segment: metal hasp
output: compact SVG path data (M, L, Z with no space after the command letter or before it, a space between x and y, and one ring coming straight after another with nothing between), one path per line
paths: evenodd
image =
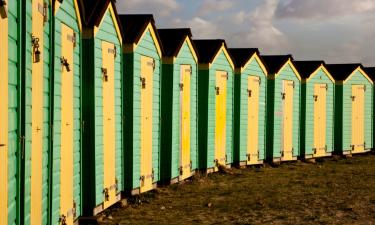
M106 68L101 68L103 76L103 80L104 82L108 82L108 72Z
M32 36L32 40L33 54L33 63L39 63L40 61L41 51L40 53L39 46L39 38L38 38L34 36Z
M65 67L67 72L70 72L70 64L69 64L67 59L63 57L60 59L62 67Z

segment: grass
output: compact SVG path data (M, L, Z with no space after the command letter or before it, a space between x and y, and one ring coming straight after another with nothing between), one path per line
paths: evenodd
M276 167L266 166L259 168L232 169L225 173L217 173L206 176L195 176L189 181L179 184L172 185L128 200L128 204L125 208L115 207L105 212L106 216L101 215L99 221L103 224L341 224L375 224L375 154L370 154L346 159L340 158L325 159L313 164L299 162L282 164Z

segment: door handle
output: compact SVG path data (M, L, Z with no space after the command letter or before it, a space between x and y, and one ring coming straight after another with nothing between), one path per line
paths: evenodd
M70 124L68 123L66 123L66 126L70 126Z
M3 144L0 144L0 147L5 147L7 145Z

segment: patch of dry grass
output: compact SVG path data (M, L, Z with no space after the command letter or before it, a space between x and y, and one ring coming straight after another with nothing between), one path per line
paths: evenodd
M375 224L375 154L344 159L338 158L328 159L312 164L297 162L273 167L267 166L259 168L231 169L229 173L218 173L205 176L195 176L192 180L160 189L129 200L128 206L124 208L115 208L107 212L113 219L104 219L102 224Z

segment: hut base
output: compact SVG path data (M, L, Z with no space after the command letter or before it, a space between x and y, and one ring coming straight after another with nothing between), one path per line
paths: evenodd
M260 165L264 163L264 160L259 160L258 162L254 163L250 163L247 161L241 161L239 162L239 166L242 166L240 167L245 166Z
M137 187L139 188L132 189L130 193L131 193L132 196L142 194L140 193L145 193L140 191L140 187ZM153 189L156 189L157 187L157 183L153 183Z
M215 173L213 172L218 172L219 170L219 168L217 167L213 167L211 168L207 168L205 171L206 174ZM230 169L232 167L231 164L229 164L225 165L226 170L227 169Z
M104 205L104 203L101 203L101 204L94 208L93 213L94 217L95 216L104 211L105 210ZM116 196L116 201L113 205L120 201L121 201L122 197L121 193L118 193Z
M363 151L357 151L347 150L342 152L342 155L346 156L348 155L363 154L368 153L372 151L371 149L366 149Z
M190 178L195 175L196 172L195 171L191 171L190 176L183 178L181 177L183 176L176 177L170 180L169 184L175 184L181 182Z
M299 159L297 157L293 157L291 160L287 159L286 159L283 157L279 158L275 158L273 159L273 163L284 162L296 161Z

